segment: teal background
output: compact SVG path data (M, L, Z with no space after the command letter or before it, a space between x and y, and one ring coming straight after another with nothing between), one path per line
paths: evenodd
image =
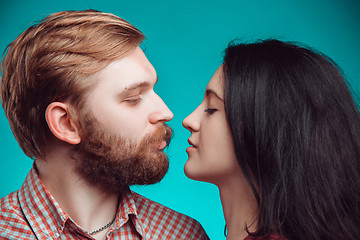
M201 102L206 85L221 62L223 51L229 41L235 38L246 40L252 40L260 38L275 37L285 40L296 40L316 48L333 58L344 70L355 93L360 89L360 2L356 0L281 0L215 1L163 0L153 1L139 0L135 1L107 0L98 1L92 0L35 1L19 0L10 2L2 0L0 4L0 51L33 23L55 12L65 10L81 10L90 8L113 13L124 18L141 30L148 38L143 45L147 56L156 69L159 76L159 81L155 89L174 113L174 118L169 125L175 129L175 137L168 151L170 158L170 170L162 182L151 186L132 188L138 192L152 199L197 219L204 227L211 239L225 239L223 232L225 222L223 216L219 195L216 187L210 184L198 182L187 179L183 172L183 167L187 157L185 150L187 146L187 139L191 134L180 126L182 121ZM0 198L20 187L33 162L22 153L12 134L2 110L0 116Z

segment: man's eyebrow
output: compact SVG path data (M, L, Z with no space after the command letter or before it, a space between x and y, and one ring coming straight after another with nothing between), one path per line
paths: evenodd
M149 86L151 84L148 82L138 82L140 83L135 83L125 87L123 91L124 92L130 91L140 88Z
M220 100L223 101L223 100L214 90L210 89L206 89L205 94L208 98L210 95L213 95Z
M125 87L123 91L121 92L124 93L135 90L139 88L147 87L151 85L151 83L147 81L142 82L136 83L135 83ZM155 85L158 81L158 76L155 83Z

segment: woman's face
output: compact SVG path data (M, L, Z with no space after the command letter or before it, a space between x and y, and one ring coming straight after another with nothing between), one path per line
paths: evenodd
M208 84L205 91L205 95L202 102L183 122L183 126L191 132L191 136L188 140L190 147L187 148L188 158L184 170L187 177L196 180L209 182L218 185L225 181L232 176L238 175L242 175L241 170L236 158L229 126L226 120L224 105L223 78L222 65L217 70Z

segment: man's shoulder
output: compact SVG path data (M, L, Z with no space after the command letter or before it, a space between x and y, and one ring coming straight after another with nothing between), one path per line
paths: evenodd
M184 214L180 213L165 206L161 204L151 200L139 194L132 192L133 197L135 202L138 216L139 220L142 221L144 227L146 232L153 237L150 239L154 239L155 235L160 239L208 239L207 235L201 225L194 219Z
M29 227L25 217L21 209L18 198L18 191L15 191L4 197L0 199L0 239L25 239L24 238L32 239L33 235Z
M15 191L4 197L0 199L0 216L1 216L6 212L16 212L20 210L20 207L17 195L18 195L18 191Z

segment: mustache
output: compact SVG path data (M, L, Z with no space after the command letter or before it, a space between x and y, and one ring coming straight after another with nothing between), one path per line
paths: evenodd
M173 129L170 127L166 125L165 124L165 128L166 134L165 132L164 140L166 141L167 145L166 147L168 147L174 135L173 133L174 133Z
M155 144L159 143L159 144L163 141L167 142L166 143L166 147L168 147L174 135L174 132L172 128L165 124L163 125L157 129L155 131L150 137L148 140L148 142Z

